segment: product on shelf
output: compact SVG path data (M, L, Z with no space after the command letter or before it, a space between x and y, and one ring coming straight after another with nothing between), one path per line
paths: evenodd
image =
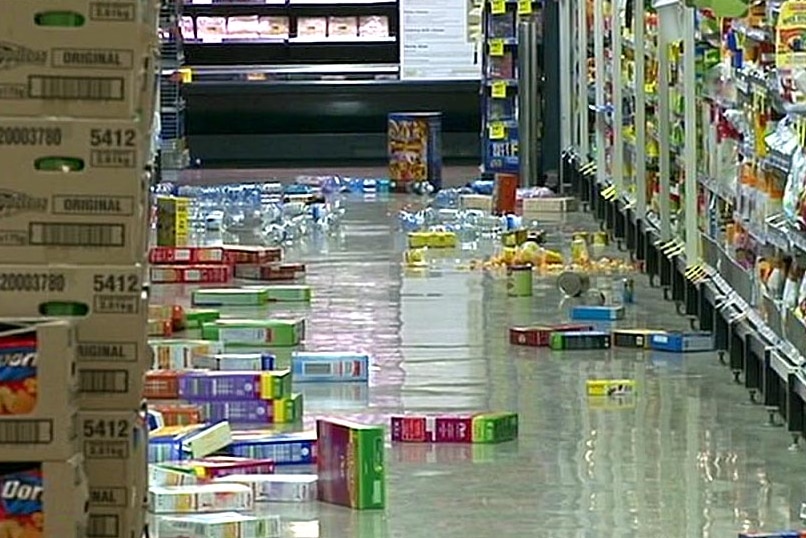
M512 53L505 52L502 56L490 56L488 64L488 77L495 79L513 79L515 76L514 59Z
M226 17L216 17L200 16L196 18L196 36L198 40L209 42L219 42L227 37L227 21Z
M248 16L231 16L227 18L227 26L226 31L228 39L257 39L260 35L260 28L259 17L256 15L250 15Z
M389 37L389 22L387 17L383 16L360 16L358 19L358 36L366 38L385 38Z
M354 38L358 36L358 18L356 17L330 16L328 19L327 25L328 29L328 36L332 38L344 37L347 38Z
M324 17L299 17L297 20L297 37L304 38L319 38L323 39L327 37L328 33L328 19Z
M290 23L288 17L280 16L261 16L259 19L259 25L258 30L260 37L269 38L287 39L290 34Z
M196 39L195 21L194 21L193 17L187 16L181 16L179 26L183 39L192 41Z

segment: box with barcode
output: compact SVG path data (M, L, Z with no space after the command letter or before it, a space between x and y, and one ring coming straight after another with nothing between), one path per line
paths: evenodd
M277 515L246 515L236 512L219 512L210 514L197 514L181 516L163 516L157 519L157 535L161 538L280 538L282 529L281 518Z
M94 535L88 533L88 515L87 510L88 494L81 456L77 454L68 459L57 461L6 463L0 464L0 491L2 495L2 510L0 514L0 535L4 538L81 538Z
M292 369L294 382L310 382L359 381L364 382L368 381L369 357L364 353L342 352L321 352L303 351L292 354Z
M174 339L152 339L148 342L154 354L153 368L157 370L182 370L194 368L196 358L218 355L224 352L224 345L217 342L206 340Z
M652 335L650 343L651 350L664 351L677 353L698 352L712 351L714 348L714 341L711 333L702 331L703 332L671 332Z
M147 493L148 474L147 469L147 449L148 437L147 426L142 414L135 411L80 411L79 416L79 428L87 478L90 494L89 514L90 528L106 534L90 534L90 536L101 536L113 538L125 538L138 535L142 530L143 520L140 505Z
M150 94L151 77L149 71L154 68L153 59L156 42L156 27L151 25L154 17L149 2L133 2L125 0L109 0L104 2L70 1L21 2L14 0L0 0L0 33L3 37L6 69L0 70L0 116L35 116L127 119L139 116L150 120L152 102Z
M620 347L638 349L649 349L652 335L659 334L665 334L665 331L660 330L642 329L621 329L612 331L613 339L612 343L614 347Z
M202 324L202 339L220 342L227 346L294 346L300 344L305 335L305 324L304 319L249 320L245 319L220 319L214 322Z
M226 251L223 247L158 247L152 247L149 251L149 262L154 265L181 265L186 264L209 265L217 265L226 264L229 262Z
M315 502L317 498L317 487L318 477L314 474L232 474L215 480L216 482L237 483L253 487L255 502Z
M150 282L153 284L220 284L229 282L232 278L232 271L229 265L158 265L150 267Z
M139 407L142 398L145 371L152 360L145 334L148 313L147 299L143 291L143 267L134 265L128 266L6 265L0 268L0 317L24 317L41 316L73 319L77 321L77 339L76 352L80 383L79 406L83 409L134 409Z
M603 331L579 331L575 332L555 332L551 334L549 342L550 349L558 351L563 350L588 350L609 349L611 346L611 334Z
M185 247L190 239L190 220L190 199L170 196L159 196L156 201L157 243L160 247Z
M316 431L282 433L266 430L241 430L233 433L233 440L227 451L235 456L259 459L270 459L278 466L287 465L306 465L316 463L317 450L316 445Z
M148 182L143 170L147 154L146 133L142 124L135 121L61 120L30 118L0 118L0 160L3 164L3 188L0 194L0 246L4 251L3 264L133 264L145 261L148 209Z
M68 321L32 321L0 320L0 451L3 461L38 461L66 459L79 452L78 436L75 421L77 411L78 379L76 360L76 333L74 324Z

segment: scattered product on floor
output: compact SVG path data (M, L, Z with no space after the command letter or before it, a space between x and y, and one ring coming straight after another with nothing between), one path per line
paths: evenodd
M635 394L635 390L636 384L634 380L626 379L594 379L586 381L587 396L598 397L602 396L613 397L617 397L630 396Z
M499 443L518 439L518 415L514 413L478 413L478 414L447 416L392 416L390 425L392 442L413 443Z

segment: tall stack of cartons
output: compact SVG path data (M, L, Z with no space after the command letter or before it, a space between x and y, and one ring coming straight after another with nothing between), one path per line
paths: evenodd
M0 0L0 281L0 463L0 536L83 538L141 538L145 526L143 504L147 491L147 434L142 407L143 378L151 357L146 338L147 300L144 284L149 205L147 168L156 95L158 0Z

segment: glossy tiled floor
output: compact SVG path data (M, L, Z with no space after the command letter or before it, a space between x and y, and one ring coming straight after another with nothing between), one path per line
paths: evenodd
M395 234L395 215L401 201L350 204L340 235L329 242L310 240L288 255L306 260L316 299L303 310L308 319L308 349L365 349L374 356L376 367L368 391L342 386L305 391L307 414L360 415L361 420L383 422L390 412L442 412L488 410L518 410L522 432L517 442L493 446L390 446L388 453L388 508L384 513L356 512L326 505L266 507L284 515L287 536L342 538L660 537L664 538L733 537L740 530L796 528L800 501L806 501L804 453L788 450L790 439L782 430L767 427L765 410L750 403L745 389L731 383L731 376L712 353L681 356L625 351L560 353L508 345L507 327L518 324L566 321L552 281L537 281L534 298L508 299L503 280L454 269L451 261L425 275L404 275L400 264L401 238ZM636 279L636 304L621 325L681 329L688 324L640 277ZM640 391L634 407L607 409L590 407L584 394L585 378L613 376L635 378ZM573 228L567 224L550 227L555 238ZM574 228L594 226L589 220L574 218Z

